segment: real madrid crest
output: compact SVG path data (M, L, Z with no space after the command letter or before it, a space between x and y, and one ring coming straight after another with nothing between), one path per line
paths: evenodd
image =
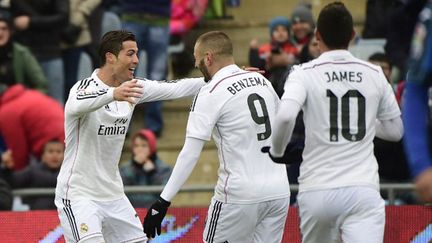
M80 232L83 233L87 233L88 231L88 226L84 223L83 222L80 226Z

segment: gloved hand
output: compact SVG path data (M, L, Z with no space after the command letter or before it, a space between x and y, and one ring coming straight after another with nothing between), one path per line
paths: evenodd
M156 236L156 230L158 235L162 234L161 233L161 224L171 203L167 201L160 197L159 197L148 210L143 224L144 228L144 231L149 238L155 238Z
M273 156L270 152L270 146L265 146L261 148L261 152L264 153L268 153L269 156L273 162L280 164L289 164L293 163L298 162L298 159L294 159L292 155L290 153L292 150L292 146L288 145L284 152L284 155L281 157L277 157ZM301 153L300 156L301 158Z

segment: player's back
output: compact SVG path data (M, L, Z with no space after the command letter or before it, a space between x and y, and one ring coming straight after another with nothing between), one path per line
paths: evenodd
M285 166L273 163L266 154L261 153L261 147L270 145L272 132L270 122L274 119L279 100L269 81L259 74L252 72L246 72L231 64L219 71L213 78L210 83L202 88L192 107L191 116L196 116L202 113L206 118L207 122L214 123L213 137L217 147L220 163L218 183L215 190L216 199L224 202L235 203L251 203L286 197L289 195L289 188ZM187 135L191 135L190 128Z
M303 106L306 138L300 179L300 190L307 190L322 189L354 185L365 185L378 188L378 167L373 152L373 139L375 135L375 127L376 119L389 119L399 115L397 105L391 88L379 67L355 58L347 51L338 50L324 53L318 59L296 68L289 78L295 82L301 82L306 90L306 100Z

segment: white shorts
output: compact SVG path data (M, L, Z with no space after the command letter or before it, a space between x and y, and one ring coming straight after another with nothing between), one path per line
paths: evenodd
M103 237L106 243L113 242L113 243L124 242L147 242L147 237L143 231L143 227L138 215L125 195L123 198L112 201L102 201L80 200L72 201L56 197L55 201L61 225L63 229L66 242L71 243L77 243L95 237Z
M268 243L272 242L276 243L280 243L282 239L289 207L289 197L285 198L252 204L230 204L219 202L213 198L209 208L203 235L203 241L208 243L219 242L239 243L252 242L257 243L264 242Z
M385 204L378 191L372 188L359 186L352 186L326 190L300 192L297 197L299 207L300 225L302 236L302 242L307 243L324 242L328 243L349 242L358 242L379 243L383 242L385 222Z

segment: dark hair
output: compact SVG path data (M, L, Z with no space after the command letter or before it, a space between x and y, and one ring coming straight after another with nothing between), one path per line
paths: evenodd
M122 46L123 42L128 41L136 41L135 36L132 32L127 31L123 30L117 30L113 31L110 31L104 34L101 41L98 52L101 63L101 66L105 66L106 60L105 54L109 52L117 56L122 48Z
M369 61L384 62L389 64L389 67L392 68L392 65L390 60L388 56L384 53L380 52L377 52L373 54L368 58L368 62Z
M351 14L342 2L334 2L325 6L321 11L318 18L317 25L317 30L321 36L322 40L325 44L325 45L331 49L346 49L348 46L352 36L353 30L353 20Z

